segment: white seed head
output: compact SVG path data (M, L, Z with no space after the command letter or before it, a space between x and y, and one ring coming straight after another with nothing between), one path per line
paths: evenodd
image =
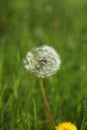
M60 69L60 67L61 61L59 56L55 50L56 49L54 49L51 47L45 45L37 48L33 48L30 52L27 53L26 57L23 61L24 65L26 69L32 71L30 72L34 72L38 77L40 77L44 78L50 76L56 73L56 71Z

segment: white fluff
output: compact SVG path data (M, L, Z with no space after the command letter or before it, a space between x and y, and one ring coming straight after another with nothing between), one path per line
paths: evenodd
M33 48L30 52L27 53L26 57L23 61L24 65L27 70L31 70L30 71L35 73L36 75L36 76L44 78L52 75L56 73L56 71L60 69L60 67L61 61L59 56L55 50L56 49L54 49L51 47L45 45L37 48Z

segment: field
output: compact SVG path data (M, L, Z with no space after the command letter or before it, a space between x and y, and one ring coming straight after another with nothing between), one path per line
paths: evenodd
M32 48L37 47L44 45L52 46L57 51L60 56L62 63L59 71L54 75L50 77L43 79L45 89L47 97L54 120L57 126L60 122L67 122L65 121L71 122L77 126L79 130L87 130L87 1L85 0L81 1L81 0L37 0L38 1L33 0L27 1L29 0L13 0L9 1L1 0L0 3L0 130L53 130L49 120L48 114L45 107L41 93L40 87L40 83L39 78L34 75L34 73L31 73L24 68L23 61L25 57L27 52L31 50Z

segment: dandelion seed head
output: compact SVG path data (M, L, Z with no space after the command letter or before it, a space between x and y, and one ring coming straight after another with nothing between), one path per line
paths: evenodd
M24 65L26 69L32 71L30 72L34 72L38 77L40 77L44 78L50 76L56 73L56 71L60 69L60 67L61 61L59 56L55 50L56 49L54 49L51 47L45 45L37 48L33 48L30 52L27 53L26 57L23 61Z

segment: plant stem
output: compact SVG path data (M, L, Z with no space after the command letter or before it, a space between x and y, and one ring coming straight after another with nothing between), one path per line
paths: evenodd
M83 118L80 130L84 130L84 127L86 126L84 126L86 118L85 120L85 117L83 117Z
M43 84L43 80L44 79L40 78L40 85L43 98L45 104L48 114L51 124L54 130L55 130L55 125L51 112L47 99L45 92L44 85Z

